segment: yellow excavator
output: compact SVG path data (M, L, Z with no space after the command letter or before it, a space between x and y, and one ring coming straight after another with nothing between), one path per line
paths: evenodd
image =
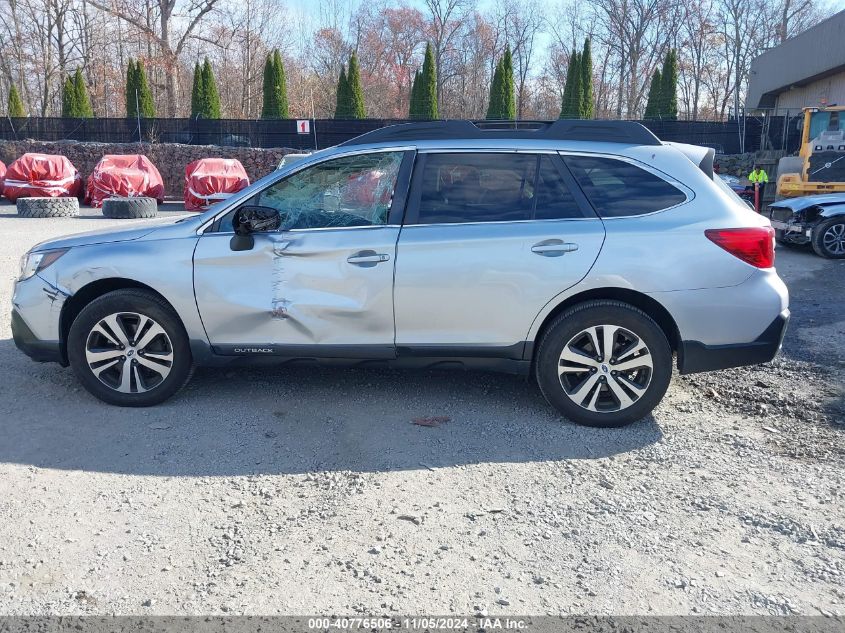
M808 107L803 109L802 141L799 155L781 158L777 170L777 194L779 198L791 198L817 194L845 192L845 106L832 105L824 107Z

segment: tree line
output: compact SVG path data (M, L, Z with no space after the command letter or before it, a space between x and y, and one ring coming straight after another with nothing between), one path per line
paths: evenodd
M330 117L340 112L361 113L356 81L348 92L339 77L358 73L366 116L385 118L482 118L488 116L548 119L559 115L632 118L654 115L657 101L648 96L664 83L666 57L674 50L676 115L662 113L655 116L720 119L743 103L752 58L828 16L833 4L822 0L477 0L347 0L315 0L294 7L277 0L0 0L0 100L9 115L56 116L73 103L65 83L81 72L94 116L122 116L133 108L149 113L145 90L126 91L129 62L143 66L153 110L159 116L215 115L216 104L193 96L207 62L214 74L221 117L255 118L280 115Z

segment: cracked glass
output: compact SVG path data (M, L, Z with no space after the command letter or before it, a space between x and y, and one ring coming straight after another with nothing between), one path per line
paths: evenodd
M274 208L280 212L282 219L281 230L360 226L374 226L386 224L403 156L403 152L379 152L344 157L324 162L296 173L258 193L248 204Z

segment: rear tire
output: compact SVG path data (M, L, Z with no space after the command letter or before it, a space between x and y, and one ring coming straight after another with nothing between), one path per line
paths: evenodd
M672 372L672 352L666 336L653 319L639 309L619 301L595 300L573 306L556 318L547 329L540 340L535 367L538 384L546 400L566 417L578 424L596 427L620 427L640 419L649 414L660 401L668 388Z
M68 356L72 369L86 390L102 401L118 406L141 407L159 404L179 391L190 379L193 364L188 337L177 314L162 298L148 291L137 289L123 289L108 293L94 300L81 311L71 326L67 342Z
M837 259L841 259L845 258L845 215L834 217L820 222L812 231L812 246L814 251L819 255L826 258Z
M79 200L74 197L26 197L22 198L18 198L16 202L17 213L19 217L40 218L74 217L79 215Z
M157 216L158 203L155 199L148 197L125 197L121 198L108 198L103 200L102 211L104 217L116 219L130 219L153 218Z

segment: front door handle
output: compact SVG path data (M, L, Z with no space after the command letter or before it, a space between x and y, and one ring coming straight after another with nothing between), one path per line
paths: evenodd
M388 261L390 258L389 254L377 253L372 250L363 250L353 254L346 259L348 263L362 267L372 267L382 262Z
M531 247L532 252L539 255L549 257L558 257L568 252L572 252L578 250L578 244L569 242L558 239L550 239L539 242Z

